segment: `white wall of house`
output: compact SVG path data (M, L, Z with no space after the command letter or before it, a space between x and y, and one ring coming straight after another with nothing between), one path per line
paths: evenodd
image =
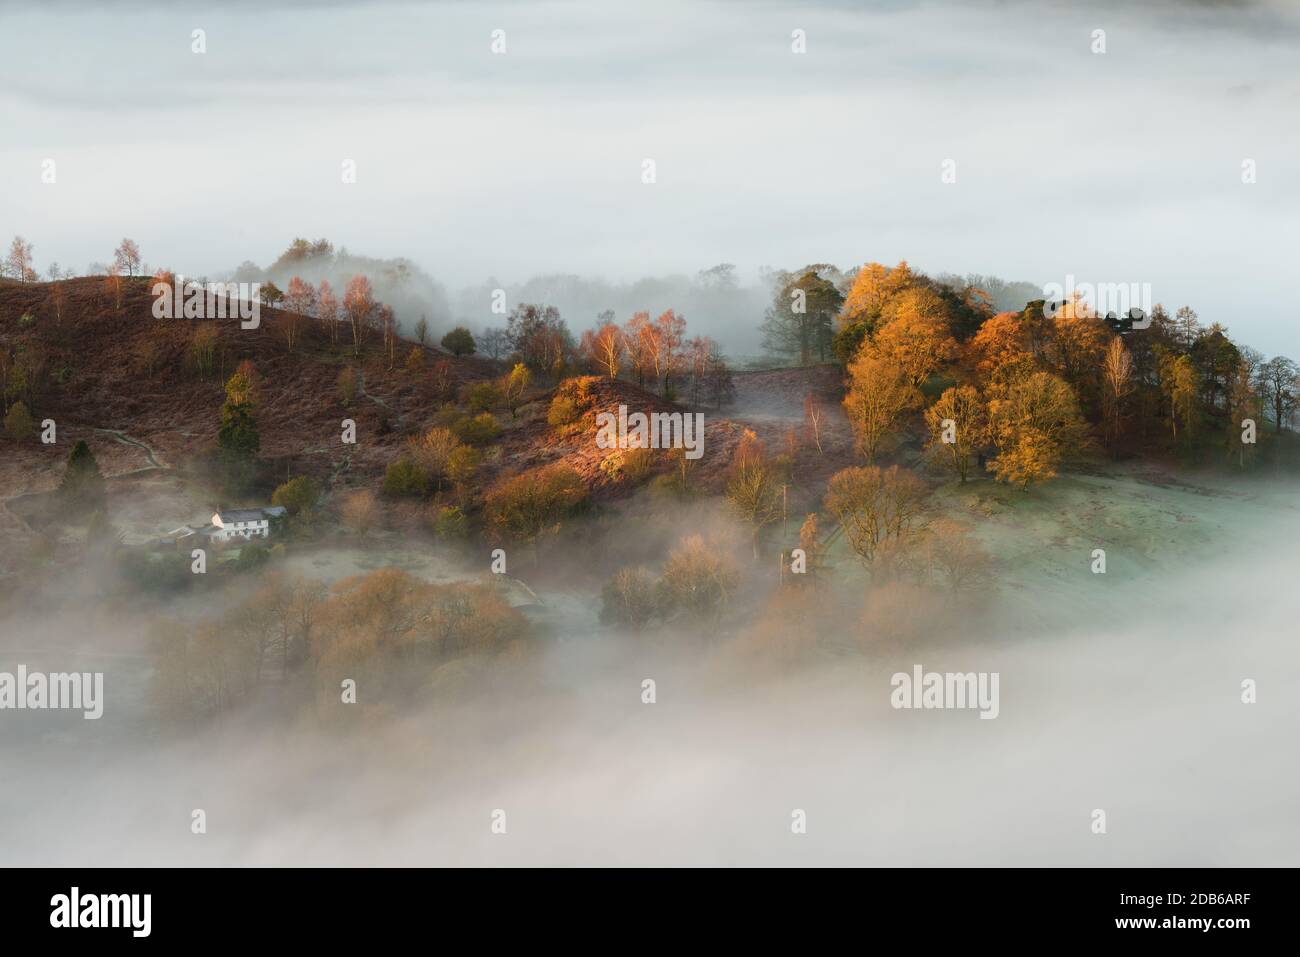
M215 541L228 541L234 538L238 538L269 537L269 520L265 519L242 522L237 522L226 525L221 522L219 513L215 513L212 517L212 524L220 529L211 536Z

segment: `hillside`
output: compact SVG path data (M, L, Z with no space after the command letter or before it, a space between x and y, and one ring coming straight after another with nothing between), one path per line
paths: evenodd
M289 475L310 474L329 491L379 487L386 466L399 456L407 439L437 424L436 414L467 385L497 377L505 365L476 357L454 357L437 348L401 340L391 369L376 332L355 360L344 323L336 345L312 318L299 319L304 333L291 352L282 333L290 314L263 306L259 328L243 330L237 319L199 321L153 318L150 278L124 279L120 308L103 276L61 281L62 303L56 301L55 284L0 281L0 347L6 369L35 369L29 404L35 420L54 419L58 443L16 442L0 435L0 484L9 507L0 512L8 532L23 532L23 500L56 488L69 449L78 439L89 443L107 479L117 514L139 510L140 533L193 518L220 499L211 464L225 380L242 360L252 360L260 376L257 416L264 472L261 495ZM684 412L688 409L627 382L592 379L589 404L579 421L561 429L547 424L547 409L555 389L533 387L515 417L503 409L494 410L503 432L486 450L474 498L502 477L561 461L577 470L595 498L619 497L633 488L600 466L608 453L595 444L596 415L601 411ZM835 419L821 461L829 469L846 461L849 433L837 406L838 370L826 368L737 374L737 404L724 412L705 409L704 454L694 474L706 486L717 483L745 426L754 428L775 454L802 419L802 395L814 390ZM200 374L192 351L198 325L215 330L210 373ZM358 395L345 405L336 381L349 364L358 369ZM356 445L341 442L343 419L357 422ZM424 369L411 372L405 360L413 348L424 352ZM446 382L436 382L435 365L442 367Z
M382 469L402 427L438 401L431 378L408 375L401 365L389 370L376 343L371 345L359 364L363 394L346 407L337 396L336 380L352 350L328 349L318 333L305 335L303 344L290 353L280 333L284 312L264 306L260 328L244 330L235 319L204 322L216 331L213 373L199 376L187 356L196 321L154 319L148 279L125 280L120 311L98 276L63 281L62 321L58 321L49 283L0 283L0 345L11 355L31 349L43 355L43 383L36 389L32 411L37 419L54 418L60 429L58 448L6 445L4 486L12 491L48 488L56 477L49 470L62 459L70 442L85 437L111 474L161 463L183 469L213 444L226 377L245 358L254 361L262 380L258 414L263 457L285 468L325 477L345 470L366 477ZM452 387L497 374L496 364L473 358L451 359ZM367 440L348 450L339 441L341 419L352 417ZM446 355L436 348L424 348L429 366ZM415 343L401 343L402 360ZM393 431L385 434L381 423L386 417ZM120 438L93 430L116 430Z

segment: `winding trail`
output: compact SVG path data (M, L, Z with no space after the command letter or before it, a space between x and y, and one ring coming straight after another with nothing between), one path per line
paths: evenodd
M120 430L94 427L95 432L112 435L119 443L133 446L139 448L145 452L149 465L141 468L118 473L114 476L132 474L153 469L168 470L172 468L159 460L156 451L146 443L133 438Z
M365 384L365 375L363 371L358 375L358 390L359 394L375 403L396 417L396 428L400 431L404 429L405 425L404 418L400 412L378 397L366 391Z

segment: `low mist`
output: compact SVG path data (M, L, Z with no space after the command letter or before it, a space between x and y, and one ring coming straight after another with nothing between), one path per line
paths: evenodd
M478 680L417 710L345 730L321 730L305 719L286 723L249 708L195 733L161 728L144 701L138 635L76 610L6 625L0 670L41 664L22 651L45 647L49 666L103 667L108 701L103 720L31 712L2 726L9 774L0 804L8 832L0 858L7 865L825 864L1280 865L1300 854L1292 810L1300 796L1300 774L1291 758L1300 711L1300 658L1292 637L1299 610L1295 542L1300 516L1283 491L1254 489L1226 505L1227 535L1207 548L1172 550L1155 540L1159 568L1144 574L1121 562L1105 577L1079 570L1046 587L1012 571L983 615L901 646L889 643L793 659L742 653L760 607L735 608L728 627L619 634L599 626L593 590L558 586L590 564L576 551L550 553L541 595L549 623L530 659L493 665ZM889 704L890 676L916 664L928 670L999 672L1002 701L996 720L980 720L976 711L896 711ZM847 566L825 601L848 643L859 628L862 586ZM1242 703L1242 680L1258 682L1258 704ZM189 833L194 808L207 814L207 834ZM1093 809L1106 810L1107 834L1090 832ZM807 813L807 834L790 832L795 808ZM656 681L656 703L642 704L642 681ZM496 810L506 812L506 834L489 829Z

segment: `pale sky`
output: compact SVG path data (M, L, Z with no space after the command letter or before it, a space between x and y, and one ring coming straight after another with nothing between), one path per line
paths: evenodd
M1300 3L1175 0L1143 4L990 2L868 3L651 2L482 3L0 3L0 232L32 241L38 268L105 261L124 234L138 240L147 261L197 276L251 260L266 266L296 235L327 238L365 256L408 256L449 289L558 271L614 279L696 271L726 260L751 279L761 268L906 259L925 271L978 272L1034 282L1145 282L1170 309L1186 304L1259 350L1300 355L1290 282L1300 191ZM191 53L191 31L205 29L207 53ZM343 160L357 162L357 183L341 183ZM806 31L807 53L791 53L793 30ZM57 182L41 183L43 160L56 160ZM657 183L642 183L642 160L656 161ZM505 30L506 53L491 53L491 32ZM1257 183L1242 184L1244 159L1256 161ZM941 183L943 160L956 161L956 183ZM1095 29L1106 30L1106 53L1091 52Z

